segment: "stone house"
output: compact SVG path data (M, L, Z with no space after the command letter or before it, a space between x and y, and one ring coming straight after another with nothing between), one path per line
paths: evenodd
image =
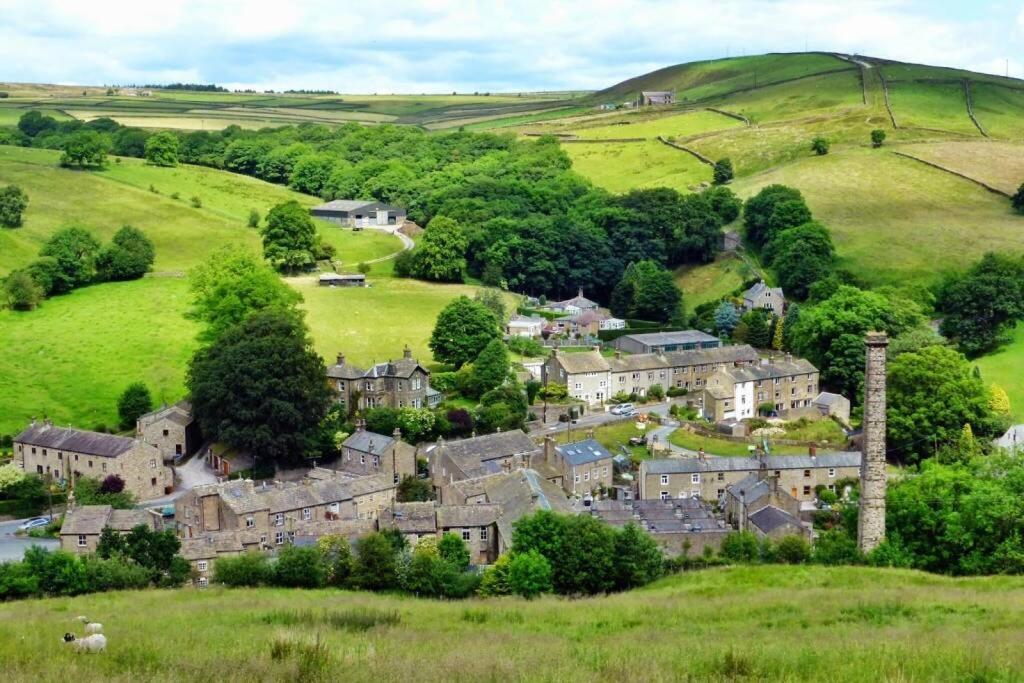
M732 530L725 521L707 504L695 498L682 499L621 501L617 500L596 500L591 503L588 513L614 527L621 528L630 523L634 523L649 534L659 546L666 557L676 557L685 551L692 557L701 555L707 546L718 552L723 540Z
M498 558L498 544L497 521L501 513L501 507L494 504L457 505L440 506L436 508L437 530L439 536L449 533L454 533L466 543L470 553L470 562L474 565L492 564Z
M260 542L260 535L254 532L238 531L222 531L220 532L209 532L197 537L182 540L179 553L190 565L192 572L192 585L198 588L206 588L213 577L215 561L221 557L238 555L244 553L264 550L266 546Z
M149 500L163 496L173 488L173 476L170 469L164 465L162 454L158 448L139 439L53 426L49 421L33 423L13 439L14 456L25 472L52 477L63 484L84 476L99 480L111 475L117 475L124 481L125 489L139 500Z
M114 509L108 505L85 505L70 508L65 514L60 533L60 549L67 552L79 554L92 553L96 551L100 537L104 529L108 527L120 533L127 533L137 526L146 526L152 529L158 529L159 517L150 511L135 509L124 510Z
M327 369L328 382L336 392L337 401L349 412L378 407L400 408L407 407L417 408L432 407L439 402L440 394L429 387L429 371L414 359L409 348L405 346L402 359L377 364L366 370L348 363L343 353L338 354L336 363Z
M632 354L661 354L670 352L712 349L722 346L720 339L709 334L696 330L684 330L672 332L639 333L620 336L612 344L615 349Z
M546 319L540 316L534 316L513 315L506 325L505 332L511 337L517 337L540 338L547 323Z
M547 436L544 442L544 460L560 472L563 489L569 494L582 496L601 489L606 490L611 489L613 476L613 455L591 436L586 439L579 441L555 446L553 437Z
M756 416L760 405L770 404L778 414L783 415L788 411L809 407L818 395L819 372L815 366L805 359L795 359L788 353L783 360L762 359L761 363L740 367L726 367L718 369L708 380L704 388L702 399L702 416L713 422L737 421Z
M745 311L751 311L757 309L767 310L772 316L781 317L785 314L785 300L782 288L776 288L768 287L765 282L762 280L752 286L743 293L743 307Z
M812 527L800 520L801 505L800 501L779 487L779 477L768 475L766 470L759 470L728 486L719 503L726 516L726 521L741 531L751 531L762 538L767 537L776 540L787 535L798 535L810 541L813 533Z
M597 347L590 351L574 353L563 352L556 348L545 362L542 371L542 381L545 385L554 383L566 385L569 397L594 405L609 399L613 394L610 387L610 366Z
M447 500L445 488L456 482L530 466L541 458L542 451L528 435L518 430L450 441L441 439L424 450L429 462L433 485L442 500Z
M851 404L849 400L841 395L828 392L822 392L812 401L811 405L820 412L823 416L836 418L841 424L849 426L850 422L850 418Z
M540 510L545 510L565 514L576 514L576 510L560 486L533 469L526 468L503 473L490 479L484 484L487 502L500 507L500 512L496 523L498 532L497 551L499 555L511 549L514 523L525 516Z
M368 431L361 420L355 432L342 443L340 459L327 469L334 469L361 476L384 473L392 475L395 484L399 483L403 476L416 476L416 448L401 441L401 432L396 428L392 436L387 436Z
M136 437L147 443L157 447L161 452L164 462L171 463L194 454L199 448L202 442L199 426L192 413L191 404L187 401L182 401L172 405L168 405L139 417L136 424Z
M406 210L399 207L391 206L381 202L362 200L346 200L338 199L310 208L310 215L343 226L357 228L376 226L400 226L406 221Z
M704 501L719 501L728 487L752 473L764 470L764 476L778 477L778 487L798 501L813 501L816 497L815 490L819 485L836 492L836 481L860 475L861 452L833 452L802 456L773 456L761 454L750 457L691 457L658 459L642 461L638 475L639 495L641 499L664 499L697 497Z
M582 288L580 288L576 297L561 301L550 302L542 309L557 313L562 313L566 315L577 315L585 311L596 311L600 308L598 303L589 299L584 296Z
M641 106L666 105L674 104L674 94L669 91L641 91Z
M461 505L487 503L486 486L488 482L501 475L501 473L494 473L472 478L455 481L448 484L439 490L438 503L449 505Z
M393 529L399 531L412 548L422 539L430 537L437 538L437 528L436 502L395 502L388 508L382 510L378 519L378 525L381 530Z

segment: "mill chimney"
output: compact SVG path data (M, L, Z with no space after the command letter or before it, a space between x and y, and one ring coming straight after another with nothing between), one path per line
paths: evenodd
M870 332L866 334L865 394L863 420L863 431L858 530L858 548L866 554L883 542L885 531L886 461L886 355L888 343L887 335L883 332Z

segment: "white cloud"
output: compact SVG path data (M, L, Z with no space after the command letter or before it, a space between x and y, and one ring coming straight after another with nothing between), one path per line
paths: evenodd
M1024 26L1024 12L997 1L950 18L940 4L916 0L862 0L854 4L801 0L651 0L628 2L617 0L393 0L389 2L238 0L166 0L156 3L122 0L0 0L0 79L84 83L168 80L168 74L191 74L194 79L257 87L320 87L361 92L599 88L652 69L689 60L774 51L831 50L1000 72L1002 58L1024 61L1024 50L1013 26Z

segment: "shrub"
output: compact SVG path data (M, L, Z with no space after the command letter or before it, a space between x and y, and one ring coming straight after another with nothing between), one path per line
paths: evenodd
M0 190L0 225L10 228L15 228L20 227L23 223L23 213L28 205L28 196L18 185L9 185Z
M285 587L316 588L322 587L327 584L328 568L318 548L314 547L299 547L288 545L279 552L277 560L273 567L273 573L271 579L274 585Z
M190 199L190 203L193 208L202 208L203 204L201 198L197 196L192 196Z
M863 559L857 546L856 540L844 530L831 530L821 533L817 541L812 554L813 561L819 564L833 565L859 564Z
M118 411L121 429L126 430L133 428L138 418L152 410L152 400L149 390L143 382L136 382L129 385L121 395L118 401Z
M1024 214L1024 184L1023 182L1012 198L1011 202L1014 209L1020 214Z
M552 592L552 569L549 561L534 548L524 553L519 553L514 555L508 565L508 585L510 592L531 599L543 593Z
M878 148L882 146L886 138L886 132L881 129L873 129L870 135L873 148Z
M830 148L830 144L828 140L821 137L816 137L811 144L811 149L818 155L824 155L828 154Z
M778 561L789 564L801 564L807 562L810 558L810 545L802 538L795 535L790 535L782 538L775 547L775 556Z
M115 474L110 474L102 480L99 491L103 494L115 494L120 493L124 490L125 484L124 480L119 476Z
M723 540L720 550L720 555L731 562L740 563L749 563L756 562L760 556L760 550L757 537L750 531L729 533Z
M511 336L508 341L507 344L510 351L517 354L528 357L539 357L545 355L545 350L542 344L535 339L521 336Z
M258 228L261 218L260 213L254 208L250 210L248 217L247 222L248 227L253 228Z
M732 163L729 158L724 158L715 162L713 169L713 182L717 185L725 184L732 180L734 176L734 171Z
M440 558L450 563L458 569L464 569L470 565L470 554L465 542L459 535L450 532L444 534L438 543L438 553Z
M235 556L218 558L215 562L213 580L217 583L233 587L252 587L267 584L271 576L271 570L267 557L261 553L250 552Z
M359 539L356 546L356 558L353 566L352 579L357 586L371 590L380 590L394 588L397 584L396 547L384 533L372 533Z
M44 290L28 272L23 270L16 270L11 272L3 282L3 294L7 304L12 310L26 311L35 309L43 299L45 294Z

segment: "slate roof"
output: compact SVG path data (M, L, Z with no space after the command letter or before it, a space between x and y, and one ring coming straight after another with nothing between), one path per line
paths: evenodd
M375 364L370 368L366 370L347 363L335 364L327 368L327 376L336 379L353 379L390 377L402 379L408 379L418 369L428 372L414 358L403 358Z
M608 362L611 368L612 372L632 372L637 371L666 369L672 366L667 356L663 354L646 353L644 354L638 354L626 355L609 359Z
M561 487L545 479L534 470L522 469L496 477L485 485L488 502L501 506L501 513L497 521L499 532L509 545L511 541L513 525L519 518L538 510L549 510L562 513L571 513L575 512Z
M584 465L590 463L612 458L612 454L598 442L594 439L586 439L580 441L556 446L556 450L566 462L574 466Z
M539 448L528 435L519 430L513 430L457 440L438 442L436 447L455 460L474 459L485 461L538 451Z
M498 474L487 474L487 475L465 479L451 483L449 487L457 492L462 501L472 497L486 494L485 486L494 476L501 476Z
M822 392L814 399L813 404L818 405L823 405L828 406L845 399L841 395L829 392Z
M755 526L766 534L786 524L793 524L797 526L801 526L799 520L792 515L785 511L773 506L766 506L748 516L749 522Z
M184 400L171 405L167 405L144 415L140 416L139 420L144 425L148 425L164 419L167 419L181 426L186 427L193 422L191 403Z
M392 436L387 436L364 430L357 430L344 441L342 445L346 448L373 455L382 456L395 444L395 440Z
M348 200L336 199L314 207L310 211L352 211L377 203L372 200Z
M598 307L598 303L583 296L583 291L581 287L578 292L577 296L563 301L553 302L548 304L548 308L564 308L568 306L575 306L582 309L593 308Z
M783 288L771 288L767 286L763 280L757 283L756 283L743 293L743 298L746 300L750 300L752 301L764 293L770 291L772 296L776 296L781 299L784 299Z
M61 530L61 535L97 535L101 533L111 515L112 509L111 505L84 505L67 512L64 518Z
M46 423L34 423L14 438L15 442L41 447L105 457L116 457L132 449L137 443L134 439L114 435L53 426Z
M744 362L753 363L759 360L758 354L751 346L743 344L706 349L698 349L681 351L667 352L664 355L671 367L683 367L696 365L730 363Z
M674 458L647 459L641 463L641 472L648 474L677 474L726 471L755 471L760 468L759 459L752 457L706 457L703 461L696 457ZM767 470L831 468L832 467L860 467L862 455L859 451L840 451L828 453L819 453L813 458L808 455L770 456L765 457Z
M718 338L698 330L683 330L685 331L647 333L624 335L618 339L629 339L650 346L659 346L692 343L719 342Z
M567 374L577 374L591 372L607 372L611 367L608 360L603 357L599 351L595 350L585 352L571 353L558 352L557 356L557 360Z
M415 533L420 534L436 532L437 527L435 511L436 507L433 502L410 502L408 503L395 503L391 509L383 511L381 521L382 528L394 528L404 533Z
M107 525L113 529L119 531L129 531L137 526L142 525L153 529L152 514L142 509L130 509L126 510L118 509L111 510Z
M502 509L498 504L476 504L474 505L443 505L436 508L437 526L442 529L486 526L496 523Z
M735 499L741 503L749 504L762 498L770 494L770 484L768 480L759 478L757 473L751 473L739 481L726 487L725 495Z

